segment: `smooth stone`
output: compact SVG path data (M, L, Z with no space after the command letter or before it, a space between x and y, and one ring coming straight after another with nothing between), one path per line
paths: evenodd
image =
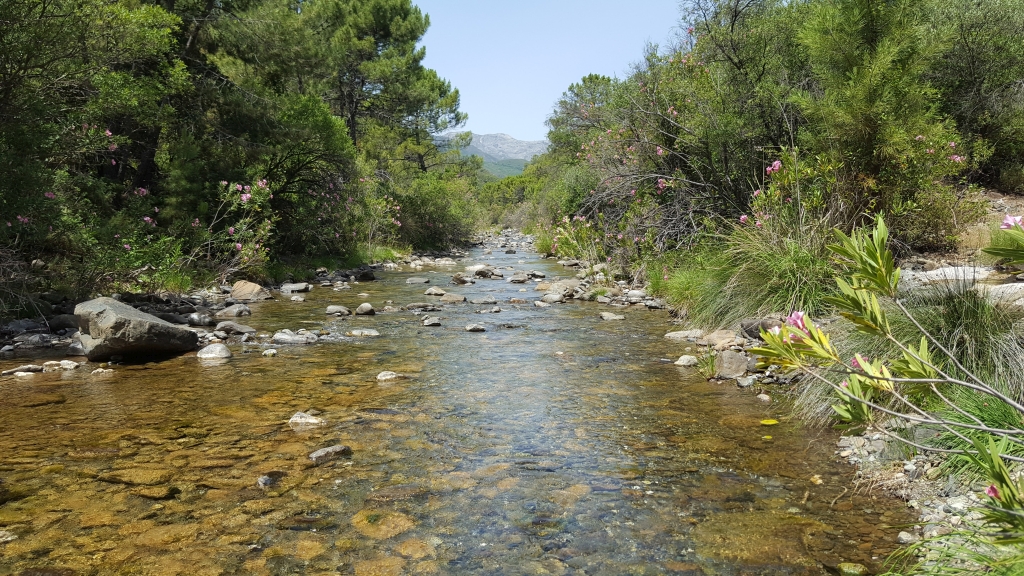
M432 286L425 291L423 295L434 296L444 296L446 293L446 291L436 286Z
M756 397L759 401L764 402L770 402L771 400L770 396L766 394L762 393L763 394L758 394Z
M750 375L752 376L741 377L736 379L738 387L745 388L752 386L756 381L756 376Z
M731 379L741 377L746 373L747 359L743 354L730 350L725 350L718 353L715 359L715 374L717 378Z
M341 445L336 445L317 450L309 454L309 459L317 466L336 459L352 455L352 450L349 446Z
M326 308L326 314L342 316L346 316L351 315L351 311L347 307L339 305L331 305Z
M534 301L534 307L544 308L549 307L552 305L550 303L544 302L540 300Z
M276 349L267 349L263 351L261 355L264 357L273 357L277 356L278 352Z
M492 296L485 296L485 297L474 299L470 301L473 304L478 305L482 305L497 304L497 300Z
M441 297L440 301L444 303L458 303L465 302L466 298L464 295L451 293L448 293Z
M423 326L440 326L441 322L440 318L432 316L433 317L428 317L423 320Z
M217 322L207 314L195 312L188 315L187 317L187 321L190 326L214 326Z
M304 302L305 300L304 296L295 295L290 298L290 301L295 302Z
M542 296L541 301L547 303L551 304L556 303L560 303L565 301L564 295L557 293L549 293Z
M309 344L317 341L317 337L315 334L307 333L295 333L288 329L284 329L274 334L272 338L272 342L279 344Z
M24 373L39 372L43 372L44 368L42 365L34 365L30 364L28 365L24 365L11 369L0 372L0 376L12 375L19 372Z
M364 302L357 307L355 311L355 315L375 315L376 312L371 304Z
M465 327L466 332L485 332L486 328L480 324L470 324Z
M196 357L202 359L217 359L230 358L232 357L232 353L226 345L222 344L210 344L197 352Z
M325 425L325 419L302 412L297 412L288 420L288 425L293 429L303 429L313 427Z
M605 321L622 320L626 319L624 315L615 314L610 312L600 312L600 318Z
M417 277L411 277L406 280L406 284L426 284L430 282L429 278Z
M251 315L251 309L244 304L234 304L223 309L215 313L215 316L219 318L238 317Z
M237 300L246 301L251 301L271 299L273 297L268 290L255 283L243 280L239 280L231 287L231 297Z
M371 329L356 329L346 333L347 336L360 337L373 337L380 336L380 333L378 331Z
M697 366L699 362L698 358L694 356L690 355L682 355L674 364L679 366L690 367Z
M665 334L664 338L675 341L688 341L686 340L701 338L704 334L703 330L697 329L692 330L676 331Z
M284 293L303 292L309 292L311 288L311 284L302 282L304 283L286 283L281 285L280 292Z
M215 331L220 331L229 334L253 334L257 332L256 329L249 326L230 321L222 321L215 326Z
M400 377L398 373L391 371L382 371L375 377L379 381L386 381L396 379Z

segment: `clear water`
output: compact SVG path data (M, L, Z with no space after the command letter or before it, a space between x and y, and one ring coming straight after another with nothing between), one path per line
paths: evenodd
M763 404L731 384L705 382L691 370L660 361L683 354L682 346L661 337L673 327L666 312L628 308L625 321L600 321L601 305L575 302L543 309L533 307L535 287L485 279L472 286L448 287L449 273L429 271L381 273L382 280L339 292L317 287L301 302L258 303L243 321L268 334L279 328L377 329L382 337L278 348L278 357L262 358L260 346L232 346L236 356L225 364L203 365L192 355L155 363L116 366L113 375L92 376L89 369L0 380L0 496L0 529L18 538L0 545L0 574L359 574L824 574L842 560L872 566L895 546L896 526L910 521L901 503L852 490L853 469L831 462L836 436L790 420L784 403ZM422 327L419 317L404 311L341 320L323 316L325 306L423 302L425 285L404 283L413 274L473 299L491 294L499 301L500 313L476 313L493 305L446 304L440 328ZM527 254L484 256L476 251L471 260L545 271L550 278L572 272ZM339 442L353 448L353 456L314 467L306 455ZM328 425L309 431L293 431L286 423L294 412L318 409ZM269 488L257 487L257 478L272 472L280 481ZM375 376L386 369L408 377L379 383ZM465 332L468 323L484 323L484 333ZM23 359L0 361L0 370L23 364ZM781 420L778 426L761 426L764 417Z

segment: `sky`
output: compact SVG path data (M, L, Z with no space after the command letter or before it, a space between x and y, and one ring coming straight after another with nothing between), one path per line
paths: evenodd
M421 43L426 49L425 65L435 70L460 91L461 109L470 116L464 129L480 134L504 133L521 140L543 140L547 132L544 122L562 93L574 82L591 73L622 78L628 76L631 65L641 60L646 43L668 44L678 30L680 19L677 0L412 0L422 11L429 15L431 24Z

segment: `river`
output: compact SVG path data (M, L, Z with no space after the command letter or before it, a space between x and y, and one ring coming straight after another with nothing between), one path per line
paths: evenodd
M539 291L497 279L449 288L450 273L477 262L545 272L549 279L574 272L531 254L486 254L476 248L457 269L381 272L379 280L342 291L316 287L301 302L269 301L252 305L253 315L240 320L267 334L281 328L376 329L382 336L278 348L276 358L260 355L267 346L232 344L234 358L219 364L202 363L192 354L161 362L115 365L113 374L91 375L92 367L0 381L0 543L0 574L48 575L391 574L721 574L827 574L840 562L857 562L876 570L911 517L901 502L854 488L854 469L834 462L836 434L794 422L781 396L767 405L731 383L708 383L691 369L663 362L684 352L662 335L675 328L666 312L630 306L621 322L598 318L608 307L582 301L534 308ZM468 303L444 305L440 327L426 327L408 310L341 319L323 315L328 304L386 306L435 300L422 292L433 284L474 299L493 295L502 311ZM352 456L313 467L307 454L338 443L352 447ZM295 412L313 410L327 425L295 431L286 423ZM406 377L380 383L375 376L387 369ZM0 360L0 370L24 363L23 358ZM431 285L405 283L410 275L430 278ZM486 332L466 332L469 323L482 323ZM262 475L277 481L266 488L256 485Z

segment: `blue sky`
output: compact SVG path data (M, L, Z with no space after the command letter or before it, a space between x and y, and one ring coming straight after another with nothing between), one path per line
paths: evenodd
M677 0L413 0L430 17L431 25L422 42L428 52L424 63L459 89L463 111L469 114L468 129L480 134L505 133L522 140L540 140L546 137L544 122L557 100L569 85L590 73L626 77L632 64L640 60L647 41L661 45L670 42L678 28L680 20Z

